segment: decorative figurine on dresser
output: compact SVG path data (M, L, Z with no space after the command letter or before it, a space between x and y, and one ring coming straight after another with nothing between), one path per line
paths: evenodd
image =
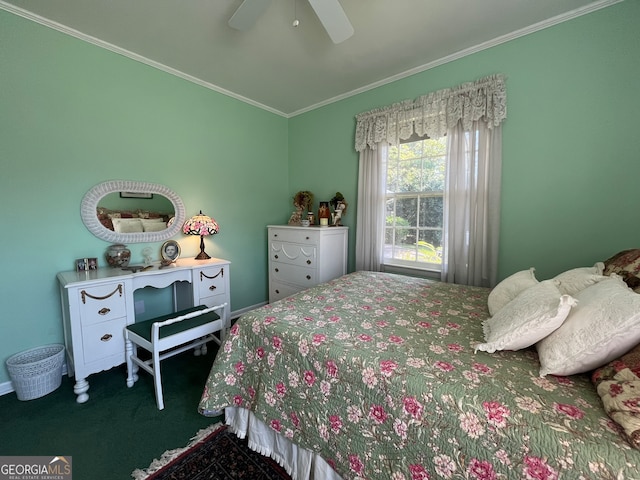
M293 204L295 208L287 224L297 226L302 225L303 217L305 210L308 212L312 211L314 196L312 192L308 191L298 191L293 198ZM312 221L307 212L306 220Z
M348 236L348 227L343 226L330 228L318 226L285 226L269 225L268 229L269 271L269 302L271 303L320 283L325 282L343 275L347 272Z
M332 216L332 220L331 224L334 226L340 226L341 224L342 217L346 214L346 210L348 205L343 196L340 192L336 192L336 194L329 202L333 210Z

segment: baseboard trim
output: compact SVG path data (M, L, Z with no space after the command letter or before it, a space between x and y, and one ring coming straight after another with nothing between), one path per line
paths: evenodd
M249 306L239 310L231 312L231 318L237 318L251 311L261 307L269 303L265 301L251 306Z
M11 380L0 384L0 396L8 394L14 391Z
M231 312L231 318L235 319L249 312L267 304L267 302L263 302L238 310ZM15 391L11 381L0 383L0 396L6 395L11 393ZM67 375L67 367L66 362L63 364L62 375Z

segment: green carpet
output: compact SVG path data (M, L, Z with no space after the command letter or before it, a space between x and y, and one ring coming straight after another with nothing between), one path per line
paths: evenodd
M164 390L165 409L160 412L156 407L152 376L142 371L138 374L140 378L132 388L126 387L126 366L122 366L90 376L89 401L78 405L73 389L74 379L64 376L60 388L42 398L20 402L14 392L0 396L0 456L12 455L71 456L73 460L73 480L101 480L130 479L132 470L148 465L168 449L187 444L196 431L224 420L220 417L208 418L197 413L197 406L216 351L216 345L210 343L208 355L196 357L189 351L163 361L161 366Z

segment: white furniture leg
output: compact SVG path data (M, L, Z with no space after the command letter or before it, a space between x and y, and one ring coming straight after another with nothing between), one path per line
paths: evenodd
M152 353L153 370L153 374L155 391L157 406L159 410L163 410L164 408L163 394L162 387L160 369L160 352L154 349Z
M74 388L74 392L77 396L77 403L84 403L89 400L89 395L86 393L89 388L89 384L87 380L83 378L84 379L77 379Z

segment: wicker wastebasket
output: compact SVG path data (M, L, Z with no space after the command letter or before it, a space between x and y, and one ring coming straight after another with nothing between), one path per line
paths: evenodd
M62 369L65 353L65 345L53 344L35 348L12 355L5 361L16 393L19 400L32 400L43 396L54 391L61 385L62 377Z

